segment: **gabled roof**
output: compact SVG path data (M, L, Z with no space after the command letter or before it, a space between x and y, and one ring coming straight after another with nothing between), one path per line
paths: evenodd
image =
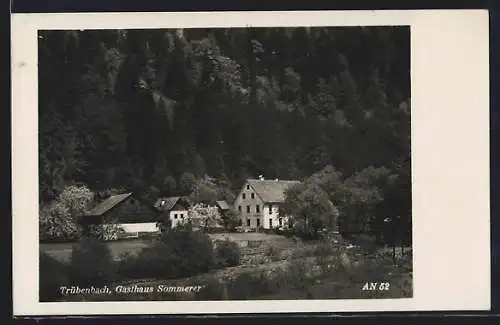
M246 181L254 190L259 197L265 202L274 203L280 203L284 202L285 198L285 191L292 187L292 186L300 184L300 181L284 180L264 180L250 179Z
M164 197L160 198L155 202L154 207L158 210L162 211L166 211L170 210L180 201L186 203L184 204L190 205L189 199L188 201L187 198L179 196L175 196L177 197Z
M99 216L109 211L116 206L127 199L133 194L131 193L123 193L125 194L114 195L108 198L102 202L85 214L85 215L90 216Z
M219 200L221 201L216 201L216 203L220 209L225 210L229 210L230 208L229 204L224 200Z

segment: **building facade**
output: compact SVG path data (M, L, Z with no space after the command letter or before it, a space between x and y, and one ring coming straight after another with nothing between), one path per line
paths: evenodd
M171 228L177 227L179 225L186 223L188 219L188 212L191 204L187 198L181 197L167 197L163 198L159 198L156 202L154 206L156 209L162 213L162 218L167 218L170 220Z
M137 198L131 193L125 193L111 196L96 206L84 215L79 217L79 222L87 231L92 226L104 226L110 228L117 228L121 233L128 234L133 234L137 236L148 233L155 233L159 231L157 224L159 213L148 204ZM109 238L104 239L116 239L117 233L112 233Z
M234 209L239 212L240 224L241 227L249 229L257 229L261 228L265 229L286 228L288 225L288 217L280 214L280 207L285 199L285 194L286 190L295 185L300 184L300 181L280 180L266 180L262 179L250 179L246 181L236 199L234 205Z

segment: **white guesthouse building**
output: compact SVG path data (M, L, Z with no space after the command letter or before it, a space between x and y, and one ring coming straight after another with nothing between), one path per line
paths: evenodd
M280 228L284 228L288 226L288 217L280 215L279 208L285 199L285 191L292 186L300 183L299 181L281 180L267 180L261 179L248 179L243 186L234 203L233 207L239 214L240 224L243 228L252 229L262 228L267 229Z

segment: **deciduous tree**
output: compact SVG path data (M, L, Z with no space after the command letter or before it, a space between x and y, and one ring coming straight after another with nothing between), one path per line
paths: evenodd
M77 218L83 215L93 204L94 195L86 186L76 185L70 185L65 188L56 199L41 209L39 219L39 226L40 240L73 240L78 238L81 234L81 228L79 227Z

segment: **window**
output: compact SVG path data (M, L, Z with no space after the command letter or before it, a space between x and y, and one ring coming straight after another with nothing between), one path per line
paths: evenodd
M254 193L251 193L251 199L254 199L255 197Z
M238 211L241 212L242 210L241 206L242 205L238 206Z
M269 205L269 214L272 214L272 205Z
M180 214L180 218L183 219L184 218L184 214Z
M177 219L178 218L178 214L175 214L174 217L174 219Z
M258 205L256 205L256 213L260 213L260 206Z
M247 219L247 226L250 227L250 219Z
M248 205L247 204L246 209L247 213L250 213L250 206Z
M239 226L242 226L242 222L243 224L242 219L239 219L239 223L238 221Z
M260 225L260 219L258 218L257 217L256 222L257 227L261 226Z
M269 228L272 228L273 227L273 223L271 217L269 220Z
M246 189L249 190L250 188L250 187L247 183Z
M244 192L242 195L242 199L246 199L246 195Z
M281 228L282 224L282 218L279 218L278 222L279 220L279 225Z

